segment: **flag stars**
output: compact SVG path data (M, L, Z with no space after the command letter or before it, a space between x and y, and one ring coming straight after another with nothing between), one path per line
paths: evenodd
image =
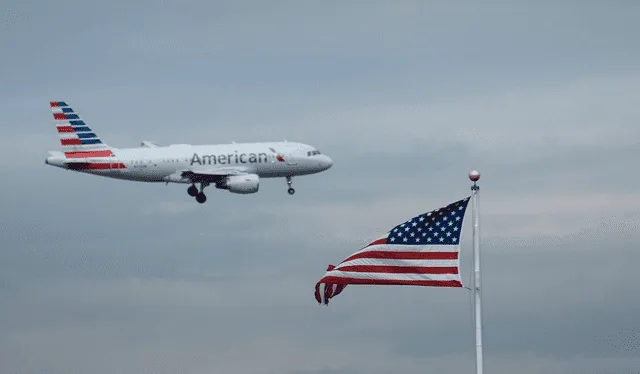
M424 245L428 244L435 245L453 245L460 241L459 237L466 206L466 202L455 204L451 204L446 207L416 216L395 227L388 234L389 243L396 245Z

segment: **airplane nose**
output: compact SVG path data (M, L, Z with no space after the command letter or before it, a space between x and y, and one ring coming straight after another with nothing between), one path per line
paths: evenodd
M325 155L326 158L324 164L325 162L325 166L327 170L328 169L332 167L334 163L333 164L333 160L329 157Z

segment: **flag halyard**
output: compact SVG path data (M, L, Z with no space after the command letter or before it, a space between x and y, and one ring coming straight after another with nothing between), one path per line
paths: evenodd
M396 226L383 236L353 254L336 266L329 265L326 273L315 286L315 297L318 303L328 304L330 299L341 293L347 285L407 285L437 287L463 287L459 272L459 259L460 239L464 217L470 197L467 197L435 210L417 216Z

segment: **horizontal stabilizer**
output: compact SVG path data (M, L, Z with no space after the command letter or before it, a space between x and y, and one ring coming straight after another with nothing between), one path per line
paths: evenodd
M157 148L158 146L158 145L150 141L143 140L141 143L141 147L152 148Z

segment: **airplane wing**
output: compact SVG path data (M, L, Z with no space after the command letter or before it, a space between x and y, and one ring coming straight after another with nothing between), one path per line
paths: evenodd
M206 169L200 169L196 171L192 170L186 170L181 172L181 177L190 179L193 182L208 182L215 183L223 179L228 176L235 175L239 175L248 174L249 172L244 170L238 167L222 167L224 168Z

